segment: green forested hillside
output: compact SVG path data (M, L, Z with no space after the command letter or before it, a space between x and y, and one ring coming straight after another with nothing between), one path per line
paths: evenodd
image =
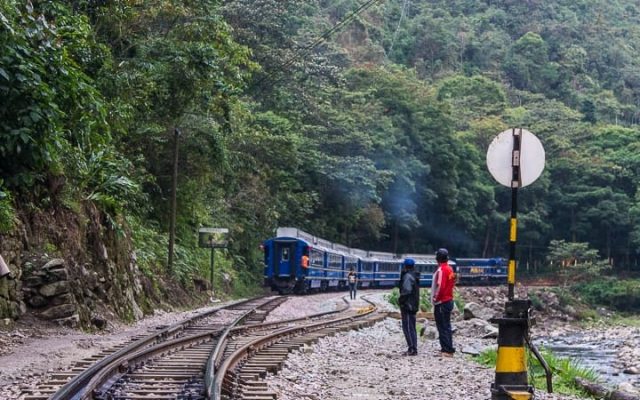
M259 241L271 235L275 226L294 226L349 246L397 252L428 252L445 245L457 256L506 255L509 190L496 185L485 168L485 152L493 136L509 127L523 126L542 138L548 161L542 178L520 195L519 261L545 264L550 241L585 242L619 267L636 270L640 240L640 129L640 56L635 48L640 40L640 10L634 1L575 1L243 0L29 1L0 0L0 227L6 235L36 214L63 210L80 213L89 205L101 211L104 227L134 241L138 264L149 277L165 273L174 128L180 130L176 277L188 284L190 276L206 273L208 254L196 248L196 230L203 226L229 226L233 242L221 265L239 281L258 282L261 277ZM320 37L348 18L346 27Z

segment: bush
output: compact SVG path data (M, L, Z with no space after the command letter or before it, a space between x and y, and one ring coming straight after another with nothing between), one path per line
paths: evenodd
M574 291L578 293L584 301L594 306L604 306L612 309L616 311L627 312L640 312L640 280L621 280L613 278L604 278L587 283L583 283L575 286Z
M420 297L419 308L421 312L426 312L431 310L432 306L430 300L430 290L426 289L421 289L420 293ZM392 289L390 293L384 296L385 300L386 300L391 304L399 308L399 302L398 304L399 294L399 290L397 287Z
M433 308L432 307L430 299L430 290L426 289L422 289L421 291L419 309L420 307L420 311L425 312L429 311Z
M5 192L0 189L0 233L7 233L13 229L15 222L16 218L12 200L9 192ZM2 182L0 179L0 185Z
M399 301L398 303L399 297L399 289L397 288L393 288L391 292L388 294L384 296L385 300L386 300L391 304L399 308Z

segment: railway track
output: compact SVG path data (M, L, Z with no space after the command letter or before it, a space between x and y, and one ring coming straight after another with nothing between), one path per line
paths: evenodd
M32 393L23 398L27 400L151 400L243 399L252 400L275 399L275 394L269 393L264 382L259 379L269 371L275 371L281 366L290 351L324 336L343 330L357 328L383 318L372 305L364 309L350 309L347 302L337 310L289 320L265 323L268 313L287 300L287 297L272 297L249 300L201 314L175 325L161 329L152 335L136 338L129 343L88 360L82 361L69 370L54 374ZM219 314L225 312L227 320L222 322Z
M367 308L353 309L346 307L333 315L325 314L316 316L312 319L291 320L278 326L265 325L263 330L244 330L220 339L227 342L216 351L224 348L224 354L221 358L219 353L214 353L213 358L220 361L213 370L207 370L207 398L214 400L275 400L278 396L269 390L267 384L263 379L267 373L279 370L290 352L315 341L322 337L332 335L337 332L369 326L386 317L386 314L378 313L374 304L365 299L370 304Z
M272 304L273 309L286 300L286 297L273 297L269 298L258 298L241 301L226 306L213 309L200 313L175 324L167 326L157 327L155 331L147 335L139 335L122 344L106 350L89 358L79 361L67 370L53 373L49 375L47 380L34 388L24 390L21 399L28 400L57 400L80 399L87 394L85 388L92 378L103 369L115 361L123 358L130 354L154 347L166 342L195 335L205 329L223 331L227 325L219 321L230 315L219 315L228 313L235 314L243 314L264 304ZM248 321L255 317L248 316Z

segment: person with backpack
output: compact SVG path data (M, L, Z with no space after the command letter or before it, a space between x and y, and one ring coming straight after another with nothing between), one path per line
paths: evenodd
M403 354L413 356L417 355L416 313L419 311L419 274L414 270L415 262L412 258L406 258L403 263L403 270L400 281L400 295L398 301L401 313L403 332L409 349Z

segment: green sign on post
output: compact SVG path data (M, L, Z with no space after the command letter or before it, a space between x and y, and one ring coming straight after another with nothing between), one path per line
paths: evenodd
M214 289L214 273L215 251L216 248L227 248L228 242L228 236L229 230L226 228L199 228L199 247L211 249L210 278L212 293Z

